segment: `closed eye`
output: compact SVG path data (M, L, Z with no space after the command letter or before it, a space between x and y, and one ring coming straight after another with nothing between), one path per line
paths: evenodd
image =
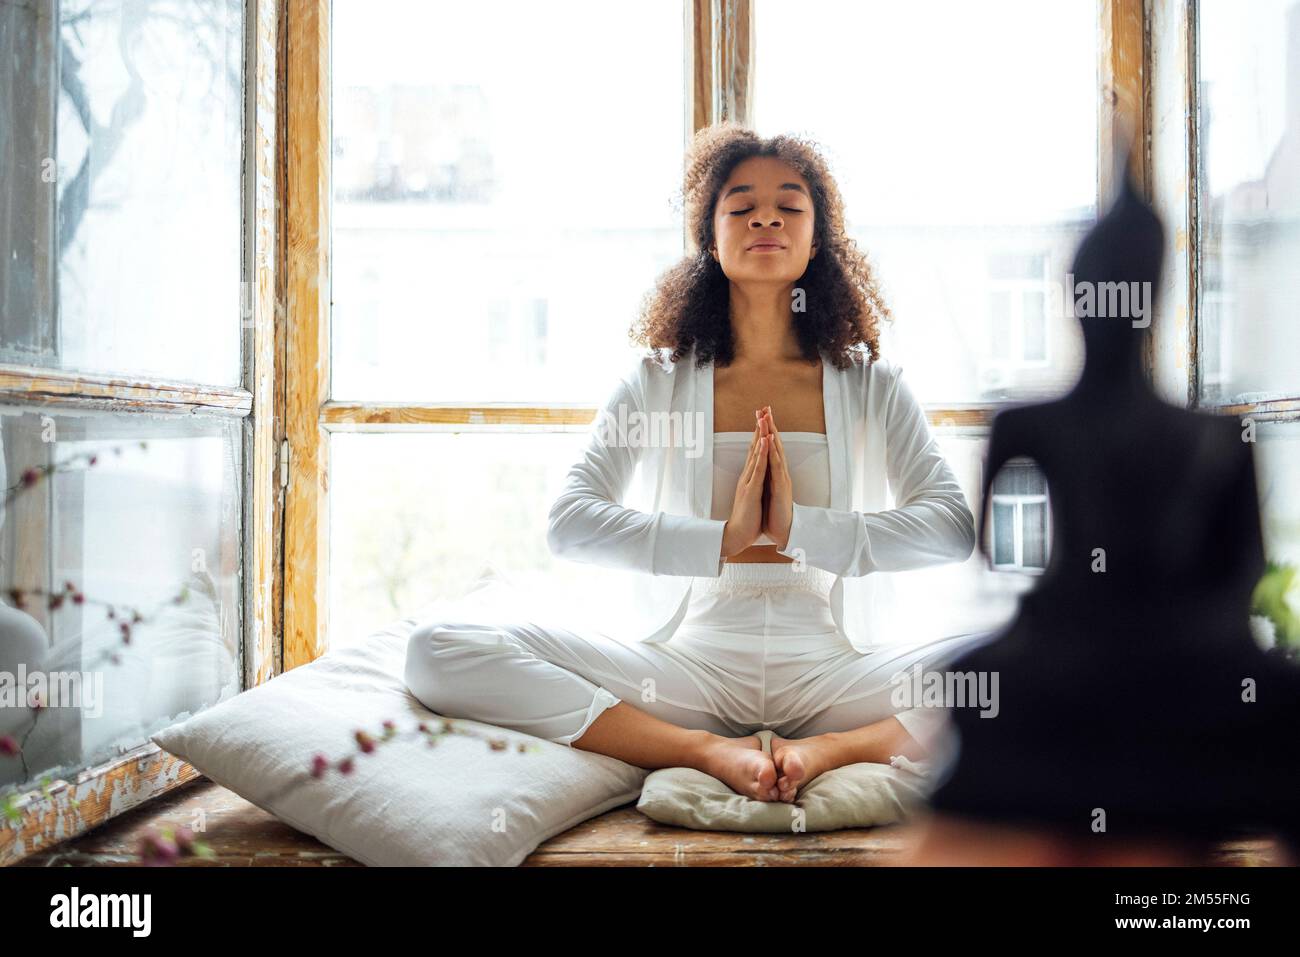
M743 215L752 212L752 208L748 209L740 210L729 213L734 216ZM780 207L781 210L797 213L803 212L803 210L801 209L785 207Z

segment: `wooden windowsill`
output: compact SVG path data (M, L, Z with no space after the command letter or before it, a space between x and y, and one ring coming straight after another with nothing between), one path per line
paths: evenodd
M893 864L910 848L914 834L906 825L798 834L753 834L693 830L657 824L628 804L594 817L543 843L523 862L523 866L883 866ZM140 863L139 844L151 828L191 826L200 810L208 830L198 835L214 851L211 858L182 858L177 866L303 866L342 867L360 866L355 860L296 830L220 785L202 777L85 835L27 857L22 866L128 866ZM1240 840L1220 843L1212 864L1222 866L1273 866L1282 863L1281 851L1269 840Z

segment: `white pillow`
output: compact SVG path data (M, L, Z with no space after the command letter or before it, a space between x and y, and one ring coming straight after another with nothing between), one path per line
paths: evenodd
M443 735L433 747L418 732L379 742L370 754L359 753L354 733L360 728L379 738L386 718L405 731L424 721L439 729L442 720L406 691L402 678L407 638L419 621L447 604L439 602L370 636L363 642L331 652L151 736L159 746L189 762L208 777L302 831L370 866L518 866L541 842L607 810L637 800L647 771L619 760L477 722L455 719L455 726L484 736ZM355 769L346 777L332 768L317 780L304 774L318 752L333 762L353 753ZM508 741L507 749L492 750L489 738ZM305 783L289 790L288 782L305 776ZM520 742L531 748L520 754Z

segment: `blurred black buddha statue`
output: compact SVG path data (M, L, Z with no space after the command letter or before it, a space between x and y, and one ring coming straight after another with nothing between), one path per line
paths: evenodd
M1030 457L1045 475L1051 508L1052 554L1036 588L1024 594L1012 622L947 665L947 672L998 672L997 715L954 703L950 711L958 744L954 757L940 773L929 803L934 814L981 825L1038 828L1073 837L1125 840L1150 836L1207 843L1245 832L1277 833L1294 849L1300 846L1300 666L1263 649L1249 630L1250 600L1265 567L1251 430L1240 418L1185 410L1161 401L1147 382L1142 345L1163 268L1164 229L1119 162L1119 196L1078 247L1066 296L1082 326L1087 355L1078 384L1057 401L1006 408L993 419L984 479L979 545L985 556L989 488L999 469L1013 457Z

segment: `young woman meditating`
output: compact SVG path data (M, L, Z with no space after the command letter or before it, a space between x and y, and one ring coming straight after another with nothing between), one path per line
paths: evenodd
M913 645L871 641L873 574L966 560L976 543L972 512L900 370L878 355L879 322L888 315L869 264L846 234L839 191L814 145L795 137L764 138L726 123L700 131L689 153L684 192L689 229L698 250L663 275L633 330L646 353L605 402L603 423L678 413L706 425L702 449L615 440L597 428L550 512L548 541L559 556L675 579L668 625L634 639L547 621L438 618L420 623L409 639L405 678L412 693L438 715L483 721L646 767L696 767L755 800L790 802L817 775L845 764L934 757L949 726L942 705L896 702L897 673L940 666L982 635L967 633ZM622 504L637 468L658 502L679 506L643 511ZM770 757L753 732L774 731ZM886 478L899 506L880 505Z

